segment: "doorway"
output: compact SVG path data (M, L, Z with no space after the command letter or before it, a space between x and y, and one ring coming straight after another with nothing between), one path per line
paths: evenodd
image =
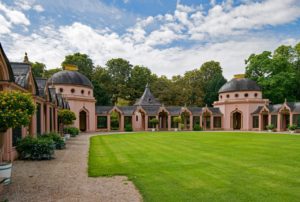
M87 130L87 122L86 124L87 120L87 113L85 111L81 111L79 115L80 128L80 132L81 131L83 132Z
M239 130L241 129L242 121L242 116L240 112L234 112L232 116L233 118L232 125L233 123L233 129L235 130Z

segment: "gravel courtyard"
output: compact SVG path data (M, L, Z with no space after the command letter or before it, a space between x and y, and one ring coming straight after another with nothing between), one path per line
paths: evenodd
M128 181L126 177L121 176L111 177L107 177L91 178L87 176L87 163L89 144L89 139L92 135L84 134L67 141L67 148L64 150L56 150L55 159L48 161L15 161L13 165L12 184L5 187L3 192L0 197L0 201L7 199L10 201L66 201L100 201L109 202L114 201L118 202L127 201L129 202L142 201L142 198L132 182Z

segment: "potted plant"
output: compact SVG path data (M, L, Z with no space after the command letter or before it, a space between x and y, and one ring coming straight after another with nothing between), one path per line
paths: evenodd
M266 126L266 127L268 131L268 132L272 132L274 130L275 126L272 124L270 124Z
M181 123L182 121L181 116L177 116L179 117L174 117L173 120L176 124L177 126L177 128L175 128L175 131L177 131L181 129Z
M290 132L290 133L294 133L297 128L297 125L293 124L291 125L289 125L288 128Z
M58 111L58 116L60 123L60 128L61 134L63 134L65 130L64 131L64 126L67 125L68 125L72 124L75 119L76 121L76 116L74 112L73 112L68 109L62 109ZM70 137L70 133L67 133L64 135L66 139L69 139Z
M16 91L1 91L0 94L0 178L4 178L6 184L10 183L12 163L10 162L2 162L2 154L4 143L4 136L6 132L9 128L13 128L30 125L31 117L35 111L35 106L31 96L28 94Z
M153 118L149 121L152 126L152 131L155 131L155 129L157 125L159 122L160 121L156 118Z

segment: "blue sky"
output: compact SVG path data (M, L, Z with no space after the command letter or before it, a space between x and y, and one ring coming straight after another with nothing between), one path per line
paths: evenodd
M220 62L225 76L229 79L235 74L244 72L244 60L252 53L259 53L265 50L273 51L280 44L294 45L300 41L300 0L261 0L257 1L249 0L212 0L208 1L202 0L84 0L0 0L0 40L10 60L15 61L21 61L26 51L31 61L37 61L45 63L48 69L60 66L65 55L80 52L88 54L93 60L96 65L104 66L106 61L112 58L121 57L127 59L134 65L143 65L148 67L157 74L170 76L200 67L206 61L215 60Z

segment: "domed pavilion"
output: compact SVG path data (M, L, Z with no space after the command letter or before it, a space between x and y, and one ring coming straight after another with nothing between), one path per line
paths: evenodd
M73 125L81 130L81 131L86 132L95 131L95 105L96 101L93 95L93 86L91 82L87 77L75 70L64 70L54 74L48 81L49 85L55 88L57 94L62 96L66 100L67 100L69 104L70 110L74 112L76 116L76 119Z

